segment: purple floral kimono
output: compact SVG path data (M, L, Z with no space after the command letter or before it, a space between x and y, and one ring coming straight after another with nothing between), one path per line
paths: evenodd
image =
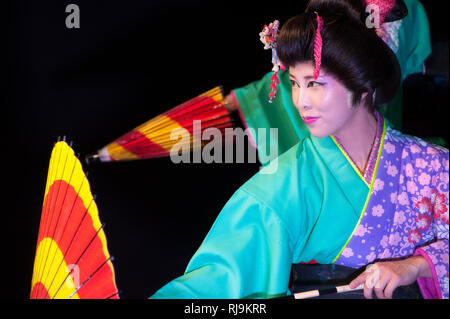
M351 238L336 261L337 264L353 267L359 267L376 261L415 255L422 255L427 260L433 275L433 279L423 278L418 278L418 283L424 298L449 298L449 248L448 244L449 228L449 213L448 209L449 195L449 150L429 144L418 138L401 134L387 126L384 139L381 143L383 148L378 162L371 161L378 166L367 207L359 222Z

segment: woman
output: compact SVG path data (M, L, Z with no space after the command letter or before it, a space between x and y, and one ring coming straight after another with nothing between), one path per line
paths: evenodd
M289 71L293 102L311 134L277 159L277 171L272 174L264 174L272 163L244 184L226 204L200 247L191 260L184 275L170 282L154 294L152 298L270 298L289 294L288 283L292 263L305 262L342 265L357 269L369 264L376 265L377 272L365 272L352 281L351 286L364 285L364 295L369 299L374 292L378 298L390 298L395 288L417 281L425 298L448 298L448 151L391 129L373 106L389 100L395 93L400 81L399 66L394 54L372 29L368 29L353 10L340 1L312 1L306 12L287 21L277 39L276 46L279 59Z

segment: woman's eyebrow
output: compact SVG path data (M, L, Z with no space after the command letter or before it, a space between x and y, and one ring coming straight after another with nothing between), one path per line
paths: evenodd
M308 80L314 79L315 78L311 75L306 75L308 76L304 76L303 79ZM292 78L296 80L298 79L292 74L289 74L290 78Z

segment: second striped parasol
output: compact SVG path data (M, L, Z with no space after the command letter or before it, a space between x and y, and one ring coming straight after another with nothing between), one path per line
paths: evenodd
M169 156L174 145L180 147L180 143L190 144L188 146L192 152L206 143L198 138L206 128L217 128L221 133L224 140L225 133L225 128L233 128L233 123L229 113L225 105L222 87L218 86L149 120L100 149L97 153L89 155L86 159L88 162L95 161L105 162L133 160L164 157ZM201 127L195 125L196 120L201 122Z

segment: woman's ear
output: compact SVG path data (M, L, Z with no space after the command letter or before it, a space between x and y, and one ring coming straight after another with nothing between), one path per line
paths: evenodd
M365 92L361 94L361 104L366 106L370 106L373 102L373 100L368 100L369 93L367 92Z
M366 100L366 99L368 95L368 92L363 92L365 93L362 93L359 99L354 99L355 93L351 93L349 96L349 105L351 109L355 109L359 106L363 106L369 104L366 102L371 102Z
M368 92L364 92L363 94L362 92L361 99L362 101L366 102L366 97L367 99Z

